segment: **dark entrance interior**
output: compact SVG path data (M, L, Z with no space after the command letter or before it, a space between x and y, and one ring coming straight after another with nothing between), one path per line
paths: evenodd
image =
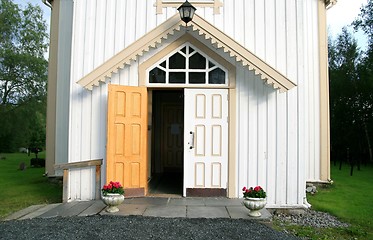
M149 184L149 195L174 195L181 196L183 191L183 162L184 152L183 148L184 144L184 96L182 88L181 90L153 90L152 99L152 137L151 150L151 180Z

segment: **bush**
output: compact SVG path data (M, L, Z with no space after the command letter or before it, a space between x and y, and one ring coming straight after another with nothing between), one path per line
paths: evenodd
M33 167L45 167L45 159L39 158L32 158L30 161L30 166Z

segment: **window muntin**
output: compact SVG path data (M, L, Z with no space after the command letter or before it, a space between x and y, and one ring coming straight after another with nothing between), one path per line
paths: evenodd
M161 60L147 71L147 81L149 86L160 85L164 86L169 84L169 86L176 85L196 85L200 86L204 84L207 85L228 86L228 73L226 69L194 47L192 47L188 42L180 47L175 51Z

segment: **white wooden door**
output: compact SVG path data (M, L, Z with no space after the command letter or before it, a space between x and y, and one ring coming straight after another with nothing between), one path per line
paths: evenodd
M184 137L184 188L183 195L187 197L187 191L195 189L204 189L208 190L227 189L228 173L228 89L185 89Z

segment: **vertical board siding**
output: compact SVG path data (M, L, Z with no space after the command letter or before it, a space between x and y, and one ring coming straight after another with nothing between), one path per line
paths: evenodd
M287 203L296 203L298 198L297 194L298 190L298 185L293 183L299 182L299 176L294 169L298 169L298 115L299 115L298 111L297 94L298 88L288 92L287 104L288 108L287 114L288 142L287 150L288 154L287 169L287 175L288 179L287 184ZM287 31L286 33L287 55L292 57L287 57L287 70L286 70L288 77L297 83L297 58L298 60L297 51L297 33L296 4L296 0L288 0L286 3L286 27Z
M277 191L282 191L276 188L277 179L276 174L277 165L276 156L277 151L278 147L276 143L277 135L276 127L277 117L276 106L277 104L276 91L272 89L268 88L267 102L268 106L267 111L267 143L267 172L266 176L267 180L267 186L266 190L268 195L267 200L268 198L268 204L275 204L277 201Z
M255 23L253 35L255 36L255 52L258 57L264 60L266 51L265 46L265 38L266 40L265 33L265 25L266 21L265 17L265 1L261 0L255 0L254 3L254 23Z
M258 151L257 149L258 155L257 178L257 182L261 184L261 186L267 189L267 177L266 175L267 163L267 109L268 105L267 100L267 90L268 86L265 86L262 82L258 81L257 88L259 94L258 103L258 125L259 123L258 132Z
M254 51L255 47L255 37L254 33L255 27L255 23L254 18L255 14L254 9L254 1L252 0L248 0L250 1L244 1L244 3L242 7L246 10L246 14L244 14L244 24L243 22L244 28L244 46L251 51ZM240 24L241 20L236 20L235 24L241 25Z
M104 44L105 56L105 60L107 60L114 55L115 51L115 29L116 23L115 21L116 17L116 13L115 9L116 5L116 0L109 0L111 1L106 1L106 9L105 7L106 12L106 16L105 27L104 32L103 32L99 34L104 34L105 38Z
M222 0L224 5L220 14L214 16L212 8L198 8L196 13L211 23L294 81L298 86L286 93L280 93L264 83L254 72L249 70L236 63L237 133L237 187L238 197L242 197L241 188L245 186L262 185L268 192L268 206L298 206L303 204L305 180L315 180L319 178L319 131L319 111L317 0L304 1L299 0ZM154 49L122 68L104 83L90 91L84 90L75 82L114 55L172 16L177 12L175 8L163 8L163 14L155 14L154 0L80 0L74 2L74 13L70 108L70 127L69 162L73 162L97 158L104 158L104 164L102 172L105 173L106 141L107 83L138 86L138 65L160 49ZM94 195L94 172L91 168L71 171L70 199L91 199ZM218 52L229 61L233 60L219 48ZM169 44L167 39L163 45Z
M68 131L69 125L69 100L68 96L70 91L70 81L69 83L71 68L71 43L73 16L73 2L64 1L59 3L59 11L58 16L67 20L59 24L58 47L54 52L58 52L57 60L58 69L55 80L57 85L56 88L55 117L56 122L55 135L55 152L51 151L48 146L48 159L50 154L54 154L56 164L66 163L68 159L69 139L69 135ZM57 35L52 37L56 39ZM48 95L53 93L49 92Z
M238 152L239 171L238 176L238 191L244 186L253 186L259 184L266 187L268 194L268 206L282 206L303 205L305 179L319 179L319 133L314 130L319 129L318 122L319 115L318 88L318 68L317 42L317 1L283 0L252 1L248 0L243 4L247 12L243 26L245 32L244 45L250 50L287 76L299 86L286 93L280 94L267 86L263 86L261 81L247 71L243 80L237 74L237 89L238 114L240 130L237 141L240 145ZM251 9L255 9L255 13L250 14ZM256 116L257 120L253 119L252 115ZM252 168L257 168L253 174ZM261 8L263 14L259 14ZM241 26L235 26L237 30ZM233 20L238 22L237 17ZM225 19L230 19L226 15ZM239 36L237 41L241 41ZM236 5L236 9L240 7ZM261 123L265 123L264 127Z
M204 11L203 18L210 22L214 22L214 17L217 16L213 14L213 9L211 8L204 8Z
M76 162L81 160L81 128L80 124L82 114L81 113L81 101L82 89L77 87L73 82L69 85L71 86L70 95L70 117L69 158L68 162ZM71 73L71 79L77 79L83 75L83 70L84 42L79 40L84 39L84 28L85 30L84 21L85 15L81 14L81 15L76 14L76 12L85 12L85 1L81 1L79 5L74 2L73 38L72 43L72 57L73 55ZM82 198L80 193L81 187L80 175L82 170L76 169L69 171L69 183L68 199L74 200Z
M249 114L248 121L248 135L248 139L247 144L249 165L247 170L249 175L248 180L249 183L253 183L257 181L257 173L258 155L257 151L258 145L258 112L257 114L258 106L257 101L259 93L256 90L255 86L258 82L254 80L255 76L254 71L249 71L245 70L245 79L248 83L248 108L244 111Z
M305 90L304 65L304 58L302 57L304 54L304 41L301 39L304 39L304 17L304 13L303 9L304 5L304 0L297 0L296 4L297 34L297 66L304 66L302 67L297 67L297 82L298 86L302 86L297 88L298 116L298 152L297 156L298 162L297 174L299 178L299 183L298 187L297 192L301 191L306 188L305 183L306 176L305 165L305 150L306 148L305 143L307 142L305 138L305 117L304 115L306 110L304 105L305 103L304 94ZM298 194L297 202L302 203L304 195ZM304 172L304 175L299 173Z
M245 41L245 34L239 34L241 33L245 33L245 27L247 23L247 21L242 21L244 18L244 10L242 6L244 5L244 0L238 0L234 1L235 10L234 19L235 34L234 39L239 43L243 45L245 44L244 39Z
M126 6L126 1L121 0L123 1L117 1L115 12L115 33L114 31L115 38L114 36L115 41L114 48L114 52L117 53L123 49L125 45L125 38L124 40L125 33L126 15L122 13L125 12Z
M266 62L272 66L275 66L276 60L276 31L274 31L276 24L276 19L272 16L275 16L275 0L267 0L265 3L265 12L264 14L266 18L265 19L265 43L266 53L265 58Z
M237 99L241 100L237 102L237 113L241 113L239 118L237 116L237 125L239 128L239 132L237 129L237 133L236 137L244 143L248 143L248 113L246 108L247 104L243 104L248 102L248 81L245 81L245 70L238 65L240 64L236 64L237 68L236 77L237 80L236 84L237 92ZM237 154L239 161L237 161L238 169L238 180L237 178L238 187L237 192L240 192L242 187L245 186L247 187L248 171L247 172L249 162L247 159L248 153L248 149L244 147L237 143Z
M286 205L287 187L288 182L287 175L287 159L288 161L287 148L288 144L287 139L287 108L286 104L287 96L288 92L281 94L277 91L276 93L277 102L276 111L277 118L276 125L277 136L276 141L277 148L276 157L276 204L282 205ZM286 74L286 68L287 60L288 56L286 56L286 19L286 0L276 0L275 5L275 16L276 24L275 22L276 32L276 68L283 73Z

